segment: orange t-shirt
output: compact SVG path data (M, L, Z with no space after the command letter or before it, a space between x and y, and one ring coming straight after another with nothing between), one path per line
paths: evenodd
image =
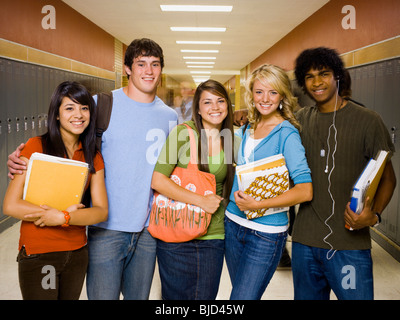
M24 245L27 254L34 254L52 252L77 250L87 244L86 231L86 226L75 226L63 227L59 226L53 227L38 227L32 222L22 221L20 230L19 251ZM29 139L20 155L29 159L34 152L43 152L41 137L35 137L30 139ZM104 163L101 155L98 151L94 159L94 167L96 172L104 168ZM78 149L74 154L72 160L85 161L81 143ZM88 181L85 190L88 188L91 178L91 174L88 175Z

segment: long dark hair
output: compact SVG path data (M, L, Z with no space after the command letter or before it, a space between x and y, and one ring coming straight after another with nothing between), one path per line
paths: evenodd
M67 97L76 103L87 106L89 107L90 115L90 122L88 126L80 136L79 140L82 144L85 160L89 164L90 172L94 173L93 160L97 151L96 147L95 132L95 125L96 113L95 103L92 96L84 86L76 82L69 81L65 81L58 86L53 93L50 103L48 113L48 131L41 136L43 149L43 152L47 154L62 157L68 157L67 151L66 149L60 133L59 111L63 98Z
M228 200L233 183L234 173L234 168L233 164L234 160L234 144L233 121L233 111L231 102L228 94L224 86L219 82L210 79L200 84L197 88L194 95L192 107L192 118L195 124L197 130L200 134L200 142L198 145L198 154L201 161L198 161L199 170L209 172L208 159L208 143L206 135L202 134L201 133L204 128L201 115L199 113L200 99L201 95L205 90L217 96L224 98L228 106L228 114L222 124L220 132L223 146L225 146L225 139L229 138L231 140L227 144L230 150L224 150L225 163L227 164L227 174L224 185L223 192L223 196L225 200ZM223 130L226 133L228 129L228 137L223 134Z

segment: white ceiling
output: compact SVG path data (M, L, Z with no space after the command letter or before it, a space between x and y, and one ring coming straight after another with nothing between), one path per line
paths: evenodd
M330 0L178 0L62 0L67 4L113 36L128 46L133 39L145 37L155 40L163 49L165 58L164 73L170 75L178 81L193 80L189 71L200 71L203 69L188 69L183 56L216 56L214 68L209 70L212 78L222 82L226 81L273 45ZM162 12L159 4L233 5L233 9L230 13L188 12ZM226 27L226 32L174 32L169 29L173 26L188 27ZM222 45L190 45L176 44L176 40L220 40ZM180 49L217 49L220 53L181 53Z

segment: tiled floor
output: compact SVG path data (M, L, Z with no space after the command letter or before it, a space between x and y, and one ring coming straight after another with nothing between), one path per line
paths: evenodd
M19 223L0 233L0 300L18 300L22 298L19 290L16 258L19 233ZM400 300L400 264L378 245L374 242L372 252L374 264L374 273L375 299L380 300ZM277 270L274 275L262 299L268 300L272 299L277 300L293 300L293 292L292 275L291 270ZM219 292L217 298L222 300L229 299L231 288L229 276L226 267L224 266ZM161 298L160 292L161 288L158 272L155 272L150 299L157 300ZM82 292L81 299L87 299L85 287ZM289 241L287 245L289 249L291 244ZM335 299L334 293L330 298Z

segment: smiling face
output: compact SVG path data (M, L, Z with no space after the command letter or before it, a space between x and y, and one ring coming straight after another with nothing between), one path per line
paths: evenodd
M330 105L335 102L336 95L337 91L337 80L335 79L333 71L326 67L319 70L317 69L311 69L306 73L305 78L305 85L306 89L309 94L316 102L318 106Z
M136 96L138 101L144 102L142 98L149 97L151 102L155 97L157 89L157 86L161 78L162 67L161 66L160 58L155 57L151 56L141 56L134 58L131 68L125 66L126 73L129 75L129 87L132 89Z
M202 118L203 128L208 129L216 128L220 129L222 124L224 120L228 114L228 106L227 102L223 97L215 95L208 91L202 91L199 102L199 110L198 112Z
M89 107L80 104L75 102L68 97L64 97L59 108L59 115L57 118L60 124L60 132L64 137L66 134L70 135L79 136L88 126L90 122L90 114Z
M253 99L255 107L258 110L262 117L268 117L276 115L280 103L283 98L269 83L262 83L257 78L254 82L252 93L253 93Z

